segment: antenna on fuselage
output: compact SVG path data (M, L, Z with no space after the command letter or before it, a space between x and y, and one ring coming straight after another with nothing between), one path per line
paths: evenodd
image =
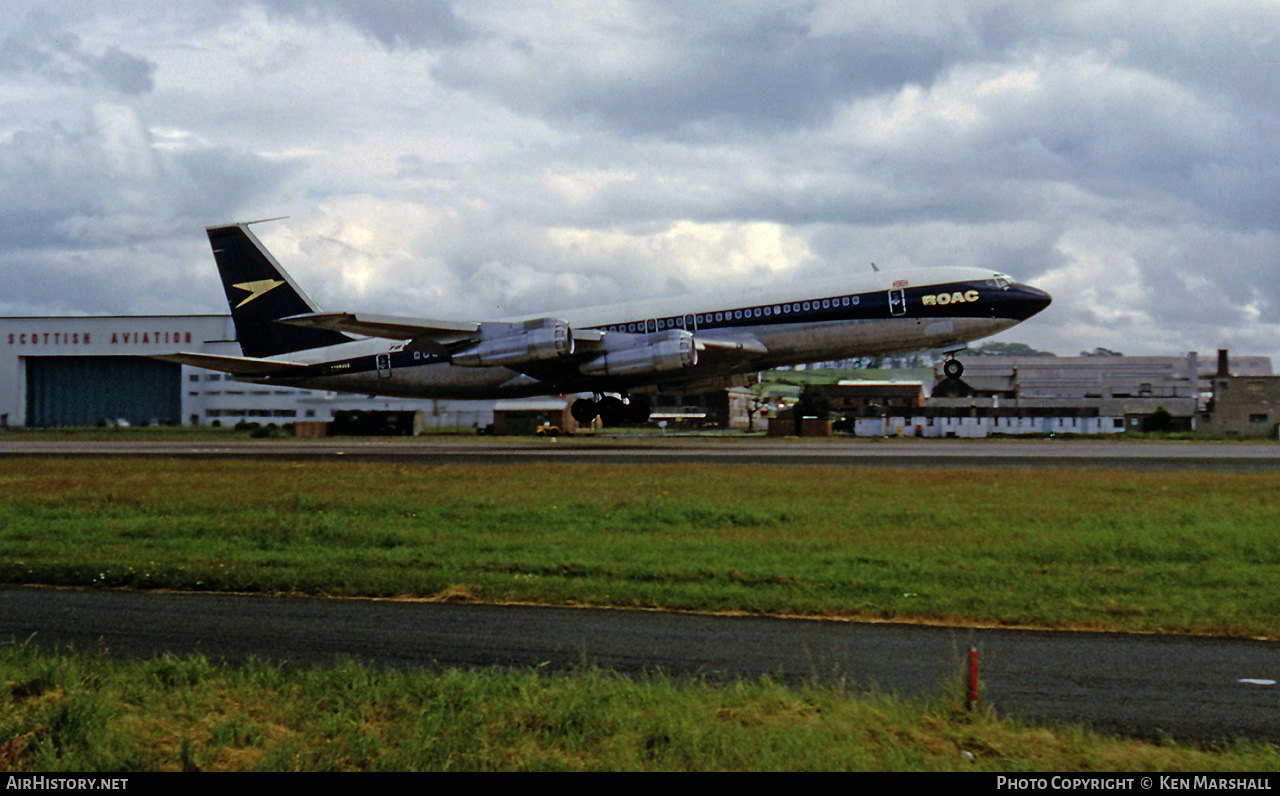
M879 269L874 262L873 263L872 261L871 266L875 272L879 272Z

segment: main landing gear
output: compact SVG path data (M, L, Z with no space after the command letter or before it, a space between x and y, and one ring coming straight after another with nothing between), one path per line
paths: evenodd
M647 422L650 414L650 407L641 400L632 398L626 399L615 396L597 396L595 400L583 398L574 401L570 408L571 415L582 426L590 426L597 416L601 417L602 424L607 427L626 425L641 425Z
M944 376L949 379L958 379L963 375L964 367L962 363L950 356L944 361L943 368Z

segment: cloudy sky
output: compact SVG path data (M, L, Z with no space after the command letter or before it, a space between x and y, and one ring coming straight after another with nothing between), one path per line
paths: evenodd
M324 308L471 319L681 293L734 281L753 285L880 269L965 265L1003 271L1053 293L1049 311L1000 337L1069 355L1099 346L1136 354L1232 351L1280 357L1280 5L1272 1L990 3L986 0L695 3L684 0L562 2L301 0L0 2L0 315L225 313L204 226L287 214L257 233Z

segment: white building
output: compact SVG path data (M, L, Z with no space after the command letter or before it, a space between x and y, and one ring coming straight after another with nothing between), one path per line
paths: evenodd
M0 426L91 426L123 420L131 424L233 425L241 421L284 424L298 420L328 421L338 410L421 410L426 427L482 428L492 422L492 402L476 402L386 398L267 386L233 381L223 374L151 359L150 355L182 351L236 356L241 355L230 316L197 315L185 316L41 317L0 317Z

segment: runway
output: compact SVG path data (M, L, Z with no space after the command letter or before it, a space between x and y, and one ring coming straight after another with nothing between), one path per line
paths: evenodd
M797 466L994 467L1092 467L1146 470L1192 469L1231 472L1272 471L1280 468L1280 445L1270 442L1221 443L1035 440L1013 441L824 439L808 441L751 438L640 437L522 438L427 437L378 440L306 439L260 440L126 440L60 441L0 440L0 457L41 456L65 457L282 458L293 461L347 461L431 464L513 464L551 462L613 465L686 463Z
M383 667L443 668L516 667L558 672L592 664L625 674L654 671L719 680L767 675L793 681L842 679L857 689L878 689L906 696L935 695L958 680L971 643L981 650L982 699L1000 714L1037 721L1083 723L1103 731L1149 739L1165 736L1210 742L1243 737L1280 743L1280 686L1264 684L1280 678L1280 643L1209 638L974 629L641 611L197 594L173 594L25 588L0 588L0 643L31 641L49 647L73 646L132 656L197 653L235 663L252 656L298 664L318 664L349 657Z

